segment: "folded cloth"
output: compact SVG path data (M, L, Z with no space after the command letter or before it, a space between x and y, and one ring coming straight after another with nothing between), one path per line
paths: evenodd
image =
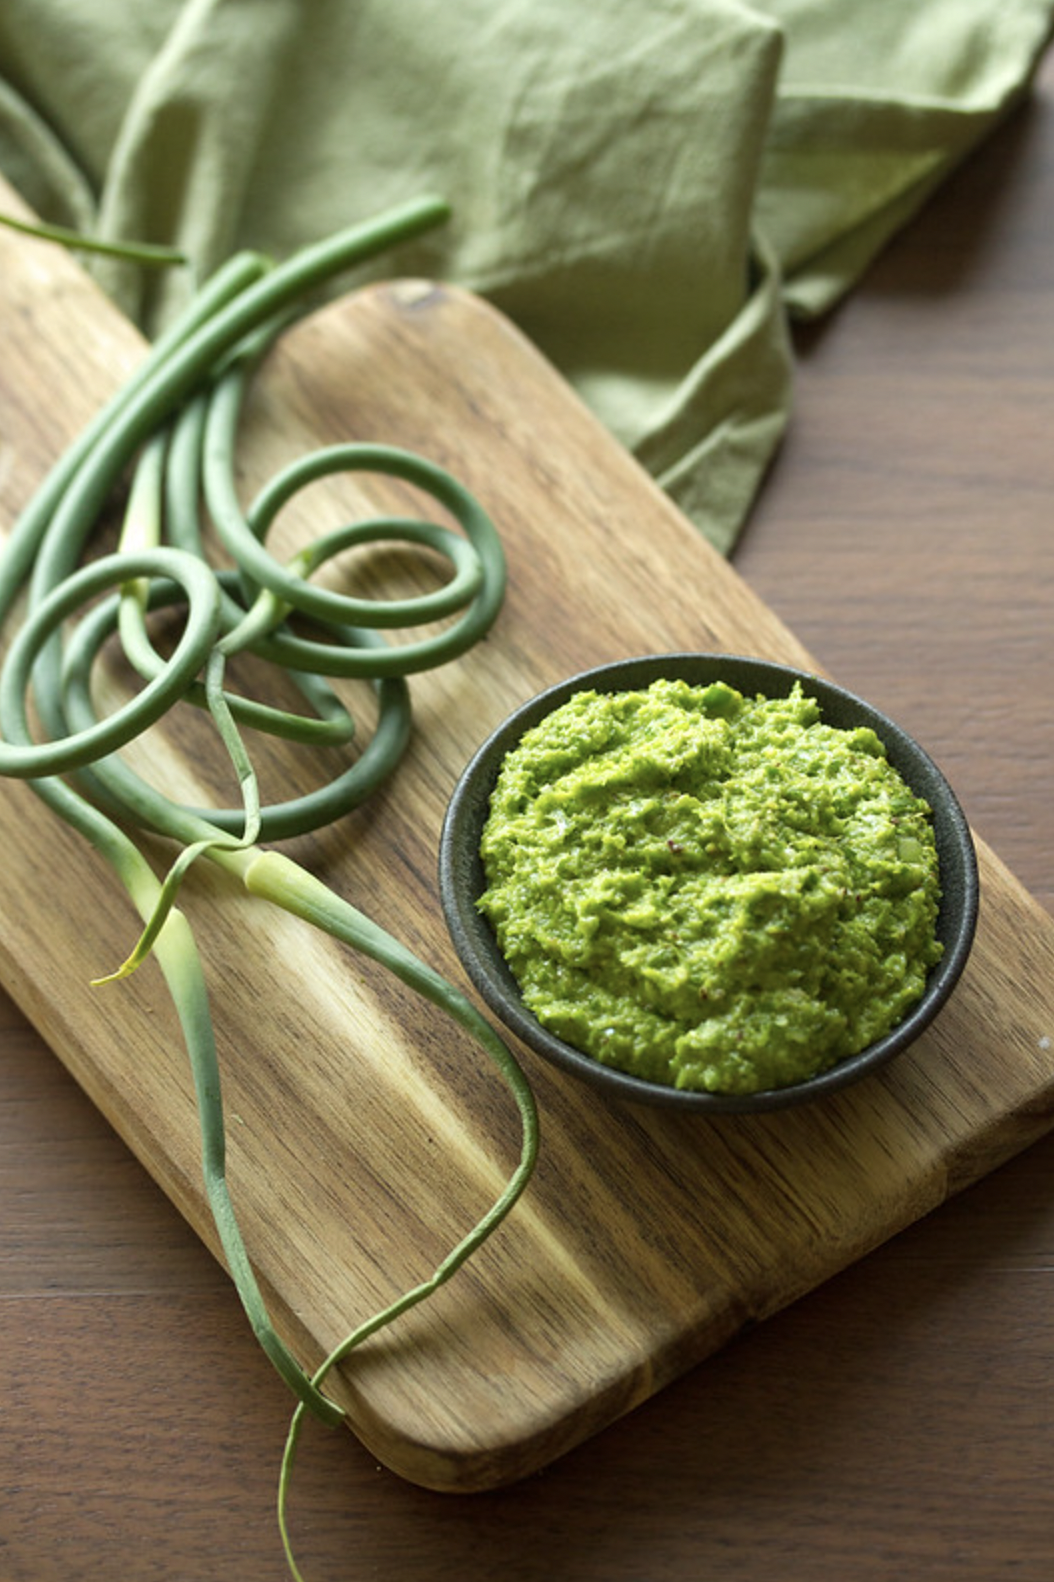
M487 296L522 328L719 548L729 551L786 425L791 397L790 316L822 312L850 287L886 240L1023 93L1051 32L1054 0L715 0L466 0L442 8L430 0L4 0L0 13L0 168L43 218L111 239L178 245L194 268L160 277L105 260L91 264L100 282L148 335L158 331L196 280L242 245L278 254L428 190L453 204L452 224L380 262L379 271L455 280Z

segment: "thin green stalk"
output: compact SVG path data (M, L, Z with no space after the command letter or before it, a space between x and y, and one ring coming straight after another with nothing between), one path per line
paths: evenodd
M223 866L238 870L249 893L261 896L382 964L416 992L437 1005L473 1036L503 1077L517 1105L521 1123L521 1157L499 1196L466 1236L451 1249L432 1274L355 1328L328 1356L312 1376L312 1383L320 1389L329 1373L367 1339L434 1294L464 1265L508 1215L527 1187L536 1165L540 1136L538 1112L530 1084L512 1052L463 994L384 930L280 852L230 854L217 850L211 855ZM277 1505L279 1527L288 1565L294 1578L300 1578L288 1529L287 1510L290 1482L304 1415L302 1407L295 1408L291 1421L280 1472Z
M89 236L72 229L39 221L27 222L10 215L0 213L0 223L8 228L44 241L52 242L71 251L107 256L150 267L184 266L188 263L187 257L181 250L164 245L138 242L120 242Z
M410 701L405 676L461 654L491 628L505 592L505 557L492 523L470 493L435 464L386 446L336 446L287 466L244 511L234 485L236 430L249 376L278 332L324 282L376 252L417 235L446 218L446 205L426 198L317 244L279 264L245 253L218 272L51 472L16 524L0 562L0 623L28 585L27 614L0 671L0 774L21 778L107 860L144 921L140 937L116 978L155 953L178 1014L195 1089L205 1191L222 1251L254 1334L297 1399L280 1476L279 1521L289 1565L298 1578L285 1523L289 1478L305 1411L332 1425L346 1416L322 1389L327 1375L369 1337L437 1291L504 1220L530 1181L538 1150L538 1119L531 1088L510 1049L464 995L382 928L287 857L259 844L315 830L345 815L394 770L410 737ZM203 968L188 920L176 903L186 871L204 854L257 899L279 907L391 971L466 1031L503 1079L518 1108L521 1130L519 1161L491 1206L426 1279L356 1327L309 1378L274 1329L240 1231L226 1177L226 1141L219 1063ZM273 518L305 483L337 471L380 471L426 491L459 525L382 515L330 532L278 567L264 545ZM122 750L182 700L208 709L237 779L239 805L223 809L185 808L133 772ZM367 677L379 704L376 727L358 756L315 791L264 807L242 727L271 731L294 741L348 743L355 723L328 678ZM445 557L452 573L437 591L406 600L375 601L334 594L310 582L321 565L347 548L389 540ZM229 690L228 663L243 652L290 675L315 716L300 715ZM142 684L131 699L100 719L90 685L98 656L114 632ZM118 552L79 564L95 524L127 468L132 480ZM177 843L178 853L161 881L126 831L136 824ZM229 571L215 571L206 560L200 519L204 502L236 563ZM151 623L161 612L178 617L179 631L171 655L155 646ZM380 631L447 620L446 628L425 638L389 645ZM294 615L306 615L323 635L310 641L291 628ZM34 708L43 728L36 740L28 723Z
M0 555L0 624L5 620L32 569L43 539L57 511L102 437L133 408L176 349L270 266L260 255L246 252L236 256L222 266L163 335L152 345L141 364L63 453L14 524Z
M115 400L88 447L78 447L77 462L42 523L33 522L33 532L17 523L13 537L20 553L27 538L32 544L31 604L43 598L71 572L105 502L137 450L209 376L213 369L234 347L337 274L383 249L407 241L443 221L450 211L440 199L422 199L406 204L375 220L349 228L304 249L261 275L255 255L246 260L246 272L255 277L236 294L220 292L211 312L190 311L175 334L165 338L163 354L149 356L135 383L134 400ZM54 690L54 669L40 687L44 702ZM51 650L41 654L42 666L58 666Z
M206 987L197 948L187 921L179 910L171 910L153 947L180 1019L195 1084L202 1145L202 1168L209 1205L231 1277L258 1342L276 1369L307 1410L331 1427L342 1423L346 1414L310 1381L275 1331L244 1245L226 1178L226 1141L219 1066Z
M204 564L180 550L159 549L138 554L114 554L90 561L59 584L32 610L12 641L0 677L0 728L6 738L0 742L0 774L25 779L65 774L118 750L159 720L181 696L187 684L202 667L219 633L220 605L214 577ZM18 724L25 719L24 701L39 654L64 621L100 592L140 577L168 577L182 586L187 602L187 621L167 667L116 712L60 739L36 743Z
M144 446L135 467L117 550L123 554L134 554L159 548L163 541L163 493L168 440L167 430L162 429L150 437ZM148 576L122 583L118 627L124 657L141 676L150 680L164 667L147 637L145 616L149 605L151 581Z
M282 1378L315 1415L332 1426L343 1420L343 1413L312 1384L273 1328L241 1237L226 1180L226 1147L219 1065L207 992L196 945L185 918L178 911L170 910L155 942L155 952L178 1014L196 1092L201 1144L201 1161L206 1194L231 1276L256 1337ZM107 861L145 921L158 911L161 887L141 852L119 827L60 780L51 776L33 781L35 793L87 841ZM7 741L28 741L29 727L20 696L8 687L0 693L0 726Z

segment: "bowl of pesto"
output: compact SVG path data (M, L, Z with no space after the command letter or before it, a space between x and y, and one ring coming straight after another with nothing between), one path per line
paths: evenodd
M963 970L972 944L978 908L978 867L967 820L940 769L912 738L870 704L821 677L751 657L679 652L617 661L567 679L519 707L481 746L463 772L449 804L440 843L439 889L452 941L473 984L506 1027L551 1063L622 1100L713 1112L775 1109L823 1096L878 1068L912 1043L943 1006Z

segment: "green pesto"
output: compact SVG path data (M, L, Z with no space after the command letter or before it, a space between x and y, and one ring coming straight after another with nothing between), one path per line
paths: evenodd
M841 730L823 722L818 704L796 686L789 698L747 698L727 685L660 681L643 691L577 694L524 735L502 764L480 846L488 886L479 902L528 1006L547 1029L606 1064L681 1089L743 1094L794 1084L861 1050L892 1029L918 1000L942 949L934 931L940 896L937 858L929 807L906 787L871 729Z

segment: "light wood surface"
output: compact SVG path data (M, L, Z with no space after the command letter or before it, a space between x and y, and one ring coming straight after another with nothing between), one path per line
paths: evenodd
M1048 1576L1054 1545L1050 1500L1050 1143L1044 1143L715 1358L539 1477L492 1496L437 1497L384 1474L344 1436L313 1435L296 1497L303 1553L313 1575L626 1576ZM903 718L949 769L979 830L1049 907L1051 828L1048 793L1052 473L1044 412L1050 370L1050 119L1042 101L969 166L802 358L798 423L737 559L739 571L833 673ZM250 1344L226 1282L54 1060L10 1011L2 1120L8 1211L4 1247L7 1496L1 1529L15 1577L281 1575L268 1509L286 1405ZM453 765L419 758L408 769L435 813ZM1007 937L1000 966L1015 974L1026 937ZM431 883L430 864L408 853L418 887ZM422 705L419 742L433 737ZM1051 989L1028 982L1033 1002Z

